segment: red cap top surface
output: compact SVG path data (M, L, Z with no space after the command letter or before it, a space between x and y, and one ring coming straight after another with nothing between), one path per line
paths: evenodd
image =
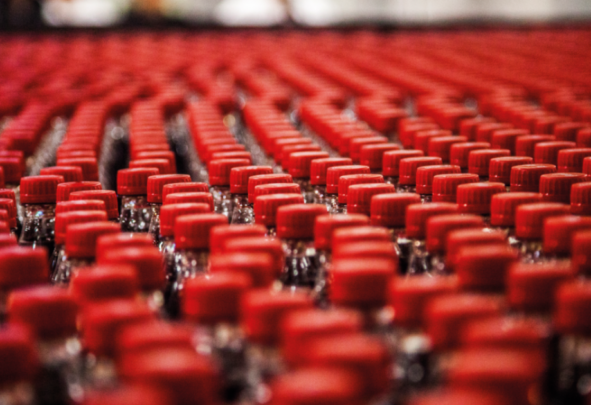
M447 255L446 256L446 265L453 269L457 260L457 256L463 247L485 245L492 245L507 246L507 235L502 231L491 231L484 228L479 229L471 228L473 229L458 230L454 230L448 233L445 241Z
M334 229L332 237L332 248L334 249L338 245L376 241L374 242L383 241L391 241L391 235L388 229L386 228L374 226L354 226L343 229Z
M62 213L78 211L106 211L105 203L101 200L87 199L89 200L84 200L66 201L57 203L55 212L56 216Z
M221 214L203 213L201 214L185 215L177 217L174 228L175 241L177 249L209 249L210 245L210 231L215 227L219 225L226 225L228 222L227 217Z
M442 165L442 159L438 157L418 157L414 158L405 158L401 160L399 166L399 183L402 185L416 185L416 173L418 168L425 166Z
M480 176L489 176L489 167L491 159L501 157L511 156L511 151L507 149L482 149L480 150L474 150L470 152L468 159L468 169L470 173L476 174Z
M233 194L248 194L249 180L250 176L264 175L273 174L273 169L269 166L244 166L242 167L236 167L231 169L230 174L230 192Z
M448 389L441 390L431 393L418 395L408 403L411 405L471 405L475 404L484 405L506 405L502 398L500 398L493 393L488 393L485 391L452 390Z
M177 183L188 183L192 181L189 175L179 174L168 174L166 175L161 175L149 176L147 184L147 198L148 202L153 203L162 203L163 199L163 187L168 184Z
M64 182L79 182L83 180L82 171L80 167L74 166L55 166L53 167L48 167L40 169L40 175L56 175L64 177Z
M315 248L322 250L332 250L332 236L334 231L338 229L356 226L369 225L369 220L365 215L357 214L348 214L330 215L326 214L326 215L317 216L315 221L314 230Z
M514 166L511 170L511 192L530 192L539 193L539 186L540 178L542 175L556 172L556 166L549 164L526 164L528 165Z
M493 131L491 139L491 147L495 149L509 149L511 152L511 154L515 154L516 146L516 141L519 137L524 136L529 134L529 130L517 129L505 129L501 130Z
M409 238L418 239L425 239L426 236L427 222L429 218L436 215L453 214L458 212L458 205L451 203L432 203L428 204L414 204L407 206L406 213L406 234Z
M59 184L64 183L64 179L62 176L54 175L43 175L39 176L30 176L21 178L20 185L21 204L56 204L56 198L57 188Z

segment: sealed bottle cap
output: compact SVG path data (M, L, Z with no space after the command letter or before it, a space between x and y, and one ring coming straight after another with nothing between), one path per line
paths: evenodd
M583 159L583 165L582 172L588 175L591 175L591 157L589 158L587 158Z
M276 194L301 194L301 189L299 185L294 183L275 183L273 184L264 184L256 186L254 192L254 200L256 201L259 196L264 196Z
M432 189L434 178L435 176L449 174L458 174L462 172L459 166L447 165L433 165L431 166L427 166L419 167L416 171L416 192L420 194L432 194L433 189Z
M247 159L223 159L209 162L208 167L209 178L209 182L211 186L230 186L230 173L232 168L244 166L248 166L252 163Z
M267 231L266 227L259 225L225 225L217 226L210 230L210 248L212 254L223 252L225 244L229 242L230 240L240 238L263 237L266 235Z
M58 159L57 166L76 166L81 168L83 175L83 181L99 181L97 159L92 157L79 157L77 158L70 158Z
M505 157L495 158L491 159L489 165L489 180L493 182L500 182L506 185L510 185L511 175L511 171L514 166L527 165L533 163L533 159L525 156L521 157L515 156Z
M40 171L40 175L44 176L47 175L55 175L64 177L64 182L79 182L83 180L82 171L80 167L74 166L57 166L53 167L42 168Z
M251 162L248 164L252 164L252 157L250 152L244 151L230 151L228 152L215 152L211 153L210 157L210 161L225 159L246 159Z
M4 189L0 189L0 198L2 198L11 199L15 204L16 206L16 194L14 190L5 188Z
M260 185L271 184L294 184L292 176L288 174L264 174L260 175L256 175L252 176L248 179L248 197L249 203L254 203L255 199L255 188Z
M82 182L71 182L58 184L56 191L56 202L68 201L69 197L72 192L90 190L102 190L102 186L100 182L96 181L84 181Z
M495 122L491 123L484 123L480 124L476 130L476 135L475 140L479 142L492 142L492 136L494 131L505 129L511 129L513 125L506 123L498 123Z
M383 241L391 241L392 237L388 229L386 228L374 226L353 226L342 229L334 229L332 236L332 250L338 245L376 241L374 242Z
M235 238L227 240L224 244L224 252L231 252L231 255L221 254L212 255L211 261L215 260L238 269L245 261L247 266L254 267L246 259L258 260L261 264L266 263L263 267L267 266L267 256L271 257L272 261L272 267L270 275L273 278L278 277L283 270L284 264L284 254L281 242L276 239L270 239L262 236L258 237ZM259 280L259 274L267 278L267 268L260 272L254 271L251 275L254 286L264 286L268 280Z
M403 126L399 128L399 138L405 149L412 148L414 144L414 137L416 133L422 131L435 130L440 129L438 125L432 122L420 122L410 123L406 124L403 124Z
M167 175L161 175L149 176L147 184L147 199L149 203L157 203L161 204L163 200L163 187L168 184L179 183L188 183L192 181L189 175L179 174L169 174Z
M475 183L479 181L478 175L469 173L457 173L453 174L439 174L434 177L432 181L432 196L433 202L446 202L455 203L457 199L457 190L458 186L464 184ZM440 166L432 166L436 168Z
M139 291L139 284L137 271L133 266L108 264L106 265L96 265L90 268L74 272L70 281L69 292L79 305L84 306L98 302L116 299L134 299Z
M554 263L517 263L512 265L509 270L507 280L507 298L511 307L517 310L529 312L549 312L553 309L555 293L558 286L567 280L573 279L576 273L567 263L552 262Z
M518 129L504 129L502 130L493 131L491 139L491 147L495 149L507 149L511 151L511 154L515 154L516 146L516 141L519 137L530 134L528 130Z
M525 135L517 138L515 146L515 156L523 156L534 157L534 152L536 144L544 142L550 142L555 140L555 137L551 135Z
M164 185L162 189L162 201L166 201L166 197L170 194L185 193L209 193L209 187L206 183L198 182L184 182L182 183L172 183Z
M122 169L117 172L117 193L122 196L137 195L147 195L147 186L148 178L159 174L159 170L152 168L137 168L135 169Z
M574 184L587 181L587 176L582 173L552 173L550 174L545 174L540 177L540 184L539 189L542 196L542 200L546 202L551 202L570 203L571 187Z
M390 357L386 346L379 338L359 333L324 338L316 340L309 349L309 356L311 365L337 367L354 373L362 383L363 398L369 398L384 394L388 389L391 372Z
M485 229L474 229L455 230L448 233L446 239L446 264L450 269L454 269L458 254L464 247L484 245L494 245L507 246L507 239L506 234L502 231L492 231Z
M268 227L272 227L276 225L277 221L277 210L284 205L299 204L303 204L304 200L302 194L272 194L266 195L257 196L254 206L255 223L263 225Z
M460 135L465 136L472 140L476 138L476 131L479 125L486 123L492 123L496 121L490 117L486 117L480 116L482 117L471 118L465 119L460 122L460 127L459 131Z
M504 183L484 182L478 183L462 184L457 187L457 202L460 212L465 213L471 213L483 215L489 215L491 212L491 199L496 194L505 193L506 189Z
M92 199L84 200L66 201L57 203L55 211L56 215L63 213L69 212L80 211L106 211L106 207L104 201Z
M222 322L237 323L239 316L240 302L242 297L251 285L250 277L244 273L239 273L227 271L217 271L206 277L200 277L187 280L184 287L182 301L182 309L184 318L201 324L212 325Z
M519 192L512 192L508 193L498 193L493 196L491 202L491 224L494 226L511 227L515 227L515 214L518 206L525 204L536 203L542 201L541 195L537 193Z
M326 206L321 204L293 204L280 207L277 211L276 215L277 237L283 239L314 239L314 225L316 217L327 213Z
M457 275L460 288L473 291L491 291L504 290L506 275L510 266L518 260L518 252L507 246L496 245L482 245L466 247L462 248L457 254L454 270Z
M573 234L572 240L571 259L572 267L576 274L585 276L589 276L591 273L591 232L587 231L579 231Z
M392 151L400 149L398 145L387 143L385 144L381 144L365 145L361 148L360 159L360 164L368 166L372 170L381 170L383 162L383 156L385 152Z
M280 162L281 166L285 169L289 169L290 156L295 153L312 152L322 152L320 146L313 144L302 144L298 145L287 145L281 149L281 157ZM327 155L323 155L323 158L329 156Z
M315 159L311 162L310 167L310 185L326 185L327 181L327 172L329 168L339 166L347 166L352 165L352 160L348 158L325 158Z
M8 224L11 229L15 229L17 226L17 210L16 205L14 200L10 198L0 198L0 209L7 212L8 220Z
M417 395L409 401L409 405L471 405L475 404L484 405L506 405L504 401L495 394L484 391L453 390L446 388L442 390L441 389L431 393Z
M511 152L507 149L482 149L480 150L474 150L470 152L468 159L468 169L469 173L476 174L480 176L489 176L489 168L490 160L494 158L510 156Z
M434 349L438 351L457 348L461 340L461 332L466 325L473 321L485 319L499 316L504 309L504 301L500 298L484 294L468 294L464 293L436 297L428 302L425 310L426 330L431 339Z
M108 222L99 222L94 222L70 224L67 226L65 243L66 255L70 258L96 258L96 240L103 235L117 233L121 232L121 228L119 224ZM70 213L64 215L71 215L77 213Z
M90 222L103 221L107 221L107 216L104 210L90 210L86 211L73 211L56 214L55 223L55 245L63 245L66 241L66 233L67 229L70 225Z
M530 192L539 193L539 188L540 178L542 175L556 172L556 166L549 164L526 164L528 165L514 166L511 170L511 192Z
M220 214L203 213L203 214L184 215L177 218L174 227L175 243L177 249L209 249L210 243L210 232L212 228L218 225L226 225L228 221L224 215Z
M30 381L34 379L40 368L40 362L35 342L35 339L30 330L25 326L14 323L9 323L0 328L0 356L3 360L0 369L0 381L4 384L10 385L24 381Z
M165 272L163 264L163 260L161 252L154 246L137 245L135 246L131 245L123 248L123 246L105 251L97 252L97 262L100 264L130 265L135 269L140 288L145 291L161 290L165 282Z
M447 235L454 230L476 228L483 228L485 224L481 217L477 215L443 214L445 215L439 215L429 218L427 222L426 245L427 251L431 253L439 253L441 254L445 252Z
M184 215L207 213L211 212L211 205L204 203L182 203L178 204L171 204L162 206L160 214L160 236L165 237L169 237L174 235L175 223L176 219L181 216Z
M388 138L381 136L374 136L370 137L359 137L351 139L349 146L349 157L356 163L360 162L361 152L361 148L367 145L384 144L388 143Z
M422 131L414 133L414 141L413 143L414 149L421 150L426 153L428 153L428 149L430 141L435 138L444 137L451 137L452 135L451 131L444 130L440 129L434 130Z
M17 245L17 241L16 236L8 232L4 233L0 233L0 248L15 246Z
M429 204L413 204L408 206L406 210L406 234L409 238L416 239L425 239L426 235L427 221L430 217L437 215L450 214L458 213L458 208L457 204L447 203L431 203Z
M327 194L337 194L338 190L340 177L348 175L365 174L370 174L370 169L368 166L352 165L350 166L342 166L332 167L327 170L326 183L326 188Z
M210 156L217 152L243 151L246 151L245 146L235 143L231 143L227 144L220 144L206 145L202 148L204 153L199 155L208 166L214 161L210 159ZM250 159L244 159L248 161Z
M314 227L314 231L315 245L316 249L325 250L332 250L332 240L333 232L338 229L357 226L368 225L369 221L365 215L357 214L340 214L336 215L325 215L317 216Z
M249 177L266 174L273 174L273 169L269 166L244 166L242 167L236 167L231 169L230 174L230 192L233 194L248 194Z
M65 181L62 176L54 175L42 175L40 176L35 176L23 177L20 182L21 204L55 204L56 198L57 186Z
M550 142L543 142L535 144L534 153L534 162L542 164L551 164L556 165L558 160L558 154L560 150L567 149L571 149L576 148L576 142L554 141Z
M329 158L328 153L324 152L318 152L311 151L307 152L299 152L290 154L289 159L288 166L289 174L296 178L310 178L311 172L311 162L317 159L324 159Z
M22 289L11 292L9 296L7 305L10 322L19 322L24 324L33 330L36 336L44 340L48 340L65 337L70 337L76 335L76 320L78 308L74 299L67 290L54 286L40 286Z
M377 308L384 306L387 301L387 288L388 282L396 273L396 263L386 259L372 259L372 266L367 266L367 259L355 259L347 258L343 259L334 260L331 266L331 286L329 292L329 297L331 302L337 305L362 309Z
M385 183L380 183L376 184L356 184L349 187L347 199L347 212L354 214L356 213L368 215L370 214L370 208L372 197L377 195L384 194L395 193L395 189L393 185Z
M398 255L391 241L371 241L369 242L343 243L333 246L333 260L353 258L358 259L383 259L391 261L393 266L398 267Z
M154 314L146 304L136 299L120 299L116 300L110 300L103 303L98 303L88 306L83 315L82 322L82 333L85 348L90 352L98 356L104 356L113 357L116 353L116 340L118 335L125 327L147 321L154 318Z
M266 289L258 289L249 291L243 296L241 304L241 321L243 329L247 337L250 341L265 345L273 345L279 343L280 335L280 326L283 319L291 312L295 310L308 309L313 308L313 302L312 298L303 293L284 291L277 292Z
M363 320L360 313L350 310L337 308L328 310L314 309L309 309L298 311L294 311L284 318L281 325L282 354L286 361L293 366L304 365L307 361L308 351L311 344L317 339L354 333L361 332L363 328Z
M591 322L588 316L591 306L591 281L584 279L579 279L564 283L558 287L555 297L554 314L553 321L557 332L564 335L572 335L589 336L591 333Z
M182 193L177 193L169 194L165 197L163 205L165 206L169 205L178 204L194 203L203 204L207 204L210 208L208 212L214 212L214 206L213 197L211 193L207 192L184 192Z
M419 194L407 193L389 193L387 194L381 194L372 197L370 209L372 225L383 226L389 228L403 228L405 224L406 207L412 204L417 204L421 202Z
M110 250L120 248L124 249L134 247L149 247L154 245L154 240L152 235L146 233L130 232L125 233L119 233L106 235L102 236L97 239L97 261L99 261L104 254Z
M489 149L491 145L487 142L463 142L461 143L456 143L452 144L450 149L449 156L450 156L449 160L450 164L459 166L463 169L468 169L469 157L470 152L474 150Z
M338 200L339 204L345 204L347 203L349 188L351 186L359 184L369 184L384 183L383 176L378 174L352 174L339 177L338 194Z
M400 160L399 169L399 185L416 185L416 173L418 168L425 166L442 165L442 160L438 157L417 157L413 158L405 158Z
M26 168L23 157L0 156L0 167L2 167L6 184L19 184L21 178L24 174L25 168Z
M158 174L172 174L174 173L170 165L170 162L166 159L140 159L136 160L129 161L129 169L140 168L155 168L158 170Z
M591 148L576 148L574 149L563 149L558 152L557 164L557 168L559 172L583 172L583 162L586 157L591 157Z
M553 134L555 135L557 140L564 141L575 141L577 133L580 129L583 129L589 127L589 123L583 122L565 122L561 123L558 123L555 125Z
M41 284L46 284L49 280L49 268L47 258L47 252L42 248L34 248L16 246L6 247L0 250L0 262L3 264L0 267L0 285L3 290L8 291L12 289Z
M465 143L469 140L463 136L443 136L441 137L436 137L429 140L428 147L428 155L433 156L440 157L443 162L450 162L451 156L451 149L453 145L461 143Z
M566 215L562 216L550 217L544 220L543 243L544 254L567 256L571 251L571 245L572 239L575 233L582 230L591 229L591 218L572 215Z
M72 192L69 197L70 200L99 200L104 202L108 218L109 219L115 219L119 217L119 211L118 207L117 196L115 192L111 190L86 190L82 191Z
M411 328L419 328L424 329L425 324L424 319L425 309L429 301L437 297L455 293L457 289L457 283L454 277L433 277L422 275L414 277L396 277L391 280L389 286L389 302L395 313L395 318L394 322L402 327Z
M248 277L253 288L262 288L269 287L280 275L283 269L284 261L278 269L276 256L283 259L283 252L272 251L273 254L268 253L271 249L269 245L258 238L242 239L246 241L262 242L261 249L257 250L252 249L248 252L229 250L220 254L211 255L209 263L209 271L212 273L223 272L240 273ZM233 239L236 241L241 239ZM227 245L233 246L231 243Z
M281 162L283 148L288 146L303 145L309 146L313 143L312 139L298 135L294 136L282 138L277 138L271 141L270 149L269 152L274 158L276 162ZM315 148L318 145L314 145Z
M395 177L399 177L399 166L402 159L414 157L423 157L425 152L418 150L389 150L383 154L382 163L382 172L383 176Z
M174 152L169 150L167 151L141 151L135 154L133 160L158 159L163 159L168 160L169 164L170 173L177 173L176 162L176 158ZM164 175L165 173L160 172Z
M542 240L543 234L543 228L544 220L549 217L555 216L568 215L570 207L566 204L554 203L534 203L521 205L517 208L515 216L516 234L518 238L533 240Z

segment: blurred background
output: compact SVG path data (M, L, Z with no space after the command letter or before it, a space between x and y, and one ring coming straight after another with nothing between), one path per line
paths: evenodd
M591 17L591 0L0 0L0 28L6 30L23 28L64 27L102 27L136 25L163 25L276 26L341 26L371 23L375 24L408 26L419 24L496 23L500 22L523 23L567 22L587 20Z

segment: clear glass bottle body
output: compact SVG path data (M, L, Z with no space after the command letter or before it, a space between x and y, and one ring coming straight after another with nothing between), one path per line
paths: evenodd
M171 274L174 272L175 258L175 243L174 236L161 236L158 243L158 247L163 256L164 265L166 274Z
M326 186L324 185L314 185L313 190L314 195L313 202L315 204L324 204L328 207L327 203L327 199Z
M585 398L591 390L591 338L587 336L568 335L559 337L557 373L555 377L557 378L556 384L558 397L565 404L586 404Z
M120 221L122 228L122 232L148 232L151 223L152 213L152 208L148 202L146 196L123 196L121 200L121 206Z
M53 276L61 264L67 259L65 251L65 245L63 244L58 244L60 245L55 245L55 247L52 253L52 255L50 263L50 267L51 275Z
M246 378L246 388L242 399L248 403L257 404L261 404L268 403L271 396L269 382L276 376L280 374L285 370L285 366L283 362L278 349L274 347L253 344L246 347L246 363L247 367Z
M47 248L49 256L53 252L54 248L55 224L55 204L28 204L24 206L24 216L23 225L19 241L20 245L30 246L34 248L40 246Z
M384 176L384 179L385 183L390 184L392 184L395 188L397 191L399 187L398 181L399 179L398 177L388 176Z
M516 239L515 247L518 249L521 261L525 263L539 263L545 261L545 258L543 252L543 240L524 240Z
M315 198L315 188L310 183L310 178L294 178L293 181L300 186L301 192L304 199L304 203L313 203Z
M178 316L180 308L180 294L184 288L185 280L208 273L209 250L185 249L174 252L174 262L172 272L167 273L167 277L165 294L166 310L171 317Z
M390 230L395 249L399 259L399 272L402 274L406 274L408 270L409 266L409 259L411 254L412 246L412 240L407 237L405 233L405 228L391 228Z
M423 240L416 239L411 241L407 272L405 273L408 275L417 275L427 273L430 271L430 255L426 248L426 242Z
M215 213L224 214L231 222L231 218L233 211L233 204L232 198L229 187L225 186L213 186L209 189L213 197L214 205L214 209Z
M421 203L428 203L432 202L432 194L420 194Z
M395 355L393 379L393 384L396 388L395 396L397 400L406 400L410 396L421 392L428 388L430 384L429 378L432 374L430 367L431 345L428 335L422 330L415 328L409 328L395 327L389 335L388 344L391 353Z
M151 215L148 233L152 235L156 244L158 243L160 234L160 212L162 204L152 203L151 206Z
M347 205L345 204L337 203L335 208L333 214L347 214Z
M416 185L414 185L398 184L397 187L396 191L400 193L416 193Z
M116 366L114 360L108 357L101 356L97 356L92 353L85 353L83 360L83 383L85 391L88 390L107 390L114 389L117 385L117 377Z
M325 198L325 204L327 208L329 214L333 215L338 213L338 195L336 194L327 194Z
M0 403L4 405L35 405L39 402L36 400L34 386L28 381L19 381L2 387L0 390Z
M69 403L77 403L82 400L83 396L82 365L81 352L82 347L81 342L75 337L71 337L39 342L39 354L41 362L41 370L36 380L35 388L37 400L40 404L57 405Z
M68 258L66 254L65 259L59 264L56 270L52 276L52 283L65 286L69 284L72 275L75 270L79 268L90 267L94 262L94 258Z
M231 224L254 224L254 211L253 204L248 202L248 195L236 194L232 196L232 201L233 209L231 217Z
M281 281L285 287L292 288L299 288L314 289L318 275L318 270L319 266L313 241L311 240L285 239L283 242L283 248L285 256L285 266L281 277Z

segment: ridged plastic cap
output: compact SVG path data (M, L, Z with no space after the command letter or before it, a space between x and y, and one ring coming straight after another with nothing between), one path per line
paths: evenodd
M384 144L388 143L388 138L381 136L374 136L370 137L360 137L351 139L349 143L349 156L354 163L359 163L361 155L361 148L367 145Z
M138 275L134 266L109 264L107 265L98 265L79 271L75 271L72 275L69 286L69 292L79 305L83 307L94 303L117 299L135 299L139 291L139 286Z
M8 226L12 229L17 228L17 210L16 205L13 199L9 198L0 198L0 210L6 211L8 218Z
M57 166L75 166L80 167L83 173L83 181L99 181L97 159L90 157L80 157L78 158L66 158L57 160Z
M127 384L116 389L93 391L85 394L83 405L129 405L137 402L146 405L170 405L170 402L162 391L153 387L149 387L142 385L133 385Z
M81 182L74 182L62 183L57 186L56 193L56 202L68 201L70 194L77 191L94 190L102 190L102 186L100 182L96 181L85 181Z
M296 178L310 178L311 174L311 162L317 159L324 159L329 158L328 153L324 152L317 152L312 151L308 152L298 152L290 154L289 159L288 166L289 174Z
M21 178L24 174L25 169L25 165L23 157L18 157L0 156L0 166L3 170L4 175L5 183L10 184L19 184Z
M427 251L433 253L445 253L446 245L447 234L455 230L475 228L481 228L485 227L485 224L481 217L477 215L470 215L450 214L448 215L439 215L429 218L427 222L426 243Z
M229 152L217 152L211 153L210 157L210 161L218 160L223 159L246 159L250 161L250 164L252 164L252 157L250 153L251 152L243 151L231 151Z
M165 237L174 236L175 222L178 217L185 215L207 213L211 212L211 205L204 203L182 203L180 204L171 204L162 206L160 214L160 236Z
M184 318L201 324L212 325L222 322L236 323L239 317L240 303L242 296L247 292L251 285L250 277L245 274L230 272L221 271L213 273L207 277L200 277L187 280L184 287L182 301L182 310Z
M97 262L100 264L106 264L129 265L134 267L139 281L140 288L144 291L161 290L165 282L165 272L162 255L156 247L152 246L137 246L119 247L97 253Z
M469 164L469 156L470 152L474 150L489 149L491 145L487 142L463 142L461 143L455 143L451 145L450 152L450 164L459 166L463 169L467 169Z
M405 226L406 207L412 204L417 204L421 202L420 196L418 194L410 193L389 193L374 196L371 200L370 212L372 225L383 226L389 228L401 228Z
M332 249L332 240L333 232L338 229L343 228L366 225L369 225L369 220L365 215L357 214L351 214L343 215L345 214L330 215L326 214L326 215L317 216L315 221L314 230L314 237L316 249L324 250L328 251Z
M587 158L583 159L583 165L582 172L588 175L591 175L591 157L589 158Z
M591 230L591 218L572 215L564 215L566 216L549 217L544 220L544 227L543 248L545 254L556 255L568 255L571 251L571 244L573 236L576 232L588 229Z
M163 204L164 206L168 205L177 204L195 203L202 204L207 204L210 208L208 212L214 212L214 203L212 194L208 192L186 192L184 193L180 193L168 194L165 198Z
M158 169L152 168L137 168L135 169L122 169L117 172L117 193L122 196L135 195L147 195L147 188L148 178L159 174Z
M444 137L451 137L452 135L451 131L439 129L436 130L432 130L416 132L414 135L414 141L413 143L414 149L421 150L426 153L428 153L428 149L430 141L435 138Z
M490 291L503 290L505 285L506 275L510 265L517 261L519 256L517 251L507 246L496 245L483 245L467 247L460 250L457 255L454 270L458 277L458 281L461 288L465 290L480 291Z
M76 319L78 308L72 296L64 289L54 286L39 286L14 291L10 293L7 304L9 317L10 322L18 322L26 325L33 330L36 336L45 340L63 337L68 337L73 336L76 332Z
M539 143L546 142L550 142L555 140L555 137L551 135L525 135L517 138L515 146L515 156L523 156L534 157L535 145Z
M534 163L531 157L524 156L520 157L516 156L505 157L495 158L491 159L489 165L489 180L493 182L500 182L506 185L510 185L511 175L511 171L514 166L525 165Z
M491 199L496 194L507 192L503 183L483 182L479 183L462 184L457 187L457 202L460 212L465 213L471 213L483 215L489 215L491 212Z
M576 139L577 132L581 129L589 127L589 123L583 122L565 122L561 123L558 123L555 125L553 134L555 135L557 140L566 141L575 141Z
M293 204L280 207L277 211L276 215L277 237L284 239L314 239L314 225L316 217L327 213L326 206L321 204Z
M549 174L545 174L540 177L540 193L544 202L551 202L570 203L571 186L577 183L586 182L588 177L582 173L553 173Z
M357 213L362 214L369 215L371 206L372 197L378 195L382 194L395 193L395 188L393 185L385 183L380 183L378 184L358 184L350 186L347 198L347 212L353 214Z
M213 274L220 272L228 273L239 273L247 277L251 286L255 288L269 288L281 274L284 265L284 261L280 262L280 267L277 267L277 258L284 260L284 256L282 250L277 252L274 245L271 249L271 244L266 242L280 242L276 240L253 238L241 239L261 243L261 248L258 250L251 249L250 253L233 250L230 246L235 246L230 241L227 245L228 247L224 253L211 255L209 262L209 271Z
M204 214L184 215L177 218L174 228L175 241L177 249L209 249L210 245L210 232L213 227L227 224L227 218L221 214L213 214L208 213Z
M73 211L56 214L55 221L55 245L63 245L66 241L66 233L67 229L70 225L90 222L107 221L107 215L105 210L97 210L93 211L89 210L83 211Z
M339 181L340 177L348 175L365 174L369 174L371 169L367 166L355 165L351 165L349 166L342 166L332 167L327 170L326 181L326 190L327 194L338 194Z
M433 122L408 122L399 127L399 138L401 142L406 149L413 147L414 143L414 136L417 132L422 131L435 130L439 128L439 126ZM422 117L415 117L418 118L424 118Z
M513 128L512 124L504 123L500 123L495 122L491 123L484 123L480 124L476 130L476 135L475 140L479 142L491 142L493 133L494 131Z
M450 269L454 269L457 261L458 254L463 248L471 246L488 245L494 245L507 246L507 235L502 231L491 231L490 229L482 228L480 229L475 229L455 230L448 233L446 239L446 264Z
M512 192L508 193L501 193L493 195L491 202L491 225L505 227L515 227L515 214L518 206L525 204L537 203L542 201L542 197L539 193L517 192Z
M352 165L352 160L349 158L345 158L340 157L336 158L326 158L316 159L311 162L310 167L310 185L326 185L327 181L327 172L329 168L339 166L348 166Z
M536 203L520 205L517 209L515 215L516 235L518 238L534 240L542 240L543 234L543 224L545 219L554 216L560 216L569 214L570 209L569 205L557 203Z
M436 176L448 174L460 174L462 169L458 166L448 165L434 165L432 166L427 166L419 167L416 171L416 192L420 194L432 194L433 190L433 185L435 175Z
M283 169L289 169L290 156L295 153L314 152L322 152L320 146L315 144L300 144L298 145L290 145L284 146L281 150L280 159L280 163Z
M425 239L426 235L427 222L429 218L436 215L453 214L458 212L458 205L450 203L432 203L428 204L414 204L407 206L406 213L406 234L409 238L418 239Z
M378 174L355 174L353 175L347 175L339 177L338 196L338 200L339 204L347 204L349 188L354 185L363 184L371 184L384 183L383 176Z
M465 119L460 122L460 127L459 131L460 135L465 136L472 140L476 138L476 130L480 124L489 123L493 123L495 122L494 118L488 117L477 117L475 118L471 118Z
M574 234L572 238L571 261L572 267L576 274L588 277L591 273L591 231L579 231Z
M168 184L177 183L188 183L192 181L189 175L179 174L169 174L167 175L161 175L149 176L147 184L147 201L151 203L162 203L163 199L163 187Z
M164 159L168 161L170 173L177 173L176 162L176 158L174 152L170 151L141 151L137 152L133 158L135 160ZM165 173L160 172L164 175Z
M383 156L385 152L397 150L401 149L399 146L394 144L386 143L387 144L382 144L366 145L361 148L360 157L360 164L368 166L372 170L381 170L383 163Z
M147 233L127 232L125 233L119 233L106 235L102 236L97 239L97 261L100 261L102 256L107 252L120 248L122 249L138 247L150 247L154 245L154 241L153 236Z
M540 178L542 175L556 172L556 166L548 164L527 164L529 165L514 166L511 170L511 192L530 192L539 193L539 188Z
M9 323L0 328L0 356L3 360L0 369L0 382L5 385L13 385L23 381L32 381L37 375L40 368L40 361L36 346L35 338L29 329L25 326L14 323Z
M225 244L232 239L242 238L241 239L253 237L263 237L266 235L267 231L266 227L259 225L226 225L217 226L210 230L210 249L212 254L223 252L225 248Z
M384 176L395 177L399 177L399 166L402 159L414 157L420 157L424 156L424 152L417 150L391 150L383 153L382 164L382 173Z
M352 244L364 242L386 242L391 241L392 237L388 229L386 228L374 226L351 226L344 229L334 229L332 237L332 247L333 251L338 245Z
M413 158L405 158L400 160L399 169L399 184L404 185L416 185L416 173L418 168L426 166L442 165L442 159L438 157L417 157Z
M256 289L248 292L242 297L241 304L241 323L245 334L250 341L265 345L271 345L279 343L280 335L280 326L283 319L291 312L297 310L313 308L313 301L311 297L306 294L297 292L283 291L276 292L266 289Z
M162 189L162 201L165 202L167 196L171 194L184 193L209 193L209 187L206 183L200 182L186 182L184 183L172 183L164 185Z
M170 162L166 159L139 159L137 160L133 160L129 162L129 168L133 169L136 168L156 168L160 174L172 174L174 173L170 165Z
M80 191L74 192L70 194L69 199L73 201L78 200L99 200L104 202L106 211L107 213L108 219L115 219L119 217L119 211L118 207L117 196L115 192L111 190L86 190L84 191Z
M30 176L21 178L20 185L21 204L55 204L56 198L57 186L65 181L62 176L54 175L42 175L40 176Z
M277 221L277 211L281 206L293 204L303 204L304 200L302 194L274 194L257 196L254 206L255 223L270 227L275 226Z
M444 136L442 137L436 137L429 140L428 147L428 155L433 156L440 157L444 163L450 162L451 158L451 149L453 145L460 143L465 143L469 140L463 136Z
M495 149L507 149L511 151L511 154L515 154L516 148L516 141L519 137L524 136L529 134L529 130L519 129L505 129L501 130L493 131L491 139L491 147Z
M236 167L231 169L230 174L230 192L233 194L248 194L249 180L250 176L264 175L273 174L273 169L269 166L244 166L242 167Z
M583 172L583 163L584 159L591 156L591 148L577 148L573 149L563 149L558 152L557 166L558 172Z
M391 262L391 265L398 269L398 255L391 241L371 241L369 242L348 243L340 244L335 244L333 247L333 260L350 259L383 259Z
M510 267L507 279L507 298L511 307L519 311L532 312L549 312L553 309L555 293L559 285L566 281L574 278L576 273L567 263L553 262L555 263L518 263L514 264Z
M40 175L44 176L47 175L55 175L64 177L64 182L79 182L83 180L82 171L80 167L72 166L55 166L53 167L48 167L40 169Z
M457 289L457 283L454 277L433 277L421 275L414 277L396 277L391 280L389 286L389 304L394 309L395 315L395 322L402 327L413 328L424 328L424 324L425 309L429 301L437 297L455 293Z
M489 170L490 160L494 158L509 156L512 154L508 149L482 149L480 150L474 150L470 152L468 159L468 169L469 173L476 174L480 176L489 176Z
M230 186L230 173L233 168L245 166L250 166L251 164L250 160L246 159L222 159L209 162L208 167L209 178L209 182L211 186Z
M455 203L457 199L457 186L464 184L475 183L479 181L479 175L467 173L457 173L455 174L440 174L433 178L432 183L432 198L433 202L446 202Z
M55 211L56 216L62 213L78 211L106 211L105 203L101 200L96 200L91 199L87 200L83 200L67 201L57 203Z
M570 197L571 207L571 213L577 215L591 215L591 182L585 182L571 185L571 193Z
M581 129L577 132L576 138L576 142L578 147L585 148L591 147L591 127L587 128Z
M211 160L210 156L217 152L243 151L246 151L245 146L237 143L227 144L207 145L203 147L203 155L199 156L204 158L202 160L209 166L213 160ZM249 158L244 160L250 160Z
M4 233L0 233L0 249L3 248L7 247L16 246L17 245L17 241L16 236L8 232Z
M49 267L47 257L48 254L45 249L35 249L27 247L17 246L13 246L0 249L0 262L3 264L0 267L0 286L4 291L8 291L12 289L25 287L40 284L46 284L49 280Z
M271 184L294 184L292 176L288 174L265 174L252 176L248 179L248 197L249 203L254 203L255 199L255 188L260 185Z
M567 149L571 149L576 148L576 142L556 141L551 142L545 142L537 143L534 148L534 162L542 164L551 164L556 165L558 160L558 154L560 150Z
M96 258L96 240L103 235L121 232L121 225L110 222L89 222L83 223L71 224L67 227L66 232L65 247L67 256L71 258Z
M553 320L554 327L557 332L563 335L591 336L591 318L588 316L591 310L591 281L587 279L578 279L569 282L563 283L558 287L555 297Z

